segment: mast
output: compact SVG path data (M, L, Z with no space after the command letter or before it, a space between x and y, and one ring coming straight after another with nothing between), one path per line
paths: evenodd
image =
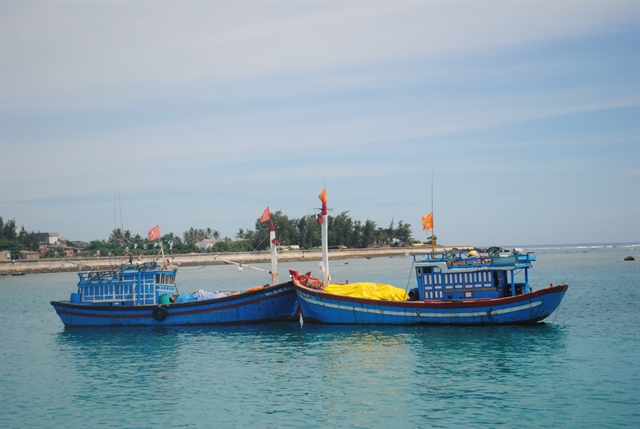
M322 259L324 268L323 273L323 283L325 286L329 284L330 275L329 274L328 245L328 211L325 203L323 203L322 212Z
M322 252L323 278L323 283L326 287L329 283L330 279L329 269L328 246L328 211L326 199L326 184L318 198L322 201L321 216L318 220L321 225Z
M270 221L270 239L271 261L271 284L274 285L278 283L278 276L277 255L277 246L278 242L275 237L275 226L273 222L274 221Z
M434 214L433 193L433 186L435 169L435 165L434 164L432 171L432 175L431 194L431 202L432 228L432 233L431 240L432 248L432 252L435 252L435 231L434 227L435 223L433 218Z

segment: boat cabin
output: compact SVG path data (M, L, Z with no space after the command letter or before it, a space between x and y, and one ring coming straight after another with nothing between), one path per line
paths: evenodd
M519 249L508 251L498 248L492 248L484 252L472 251L468 252L460 251L421 253L414 254L414 265L416 272L418 288L410 291L410 300L469 300L499 298L518 295L530 292L528 276L528 270L536 259L535 252L524 252ZM523 281L516 282L516 275L524 275Z
M71 302L82 304L119 305L145 305L168 304L171 296L177 295L176 280L176 272L171 270L159 269L155 262L125 264L121 265L120 270L79 273L78 294L71 294Z

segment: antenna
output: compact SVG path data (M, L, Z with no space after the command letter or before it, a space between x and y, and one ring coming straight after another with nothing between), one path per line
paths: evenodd
M122 213L120 197L119 190L118 192L118 200L120 211L121 225L121 229L123 232L124 233L123 223L122 218Z
M432 224L432 234L431 238L432 246L432 252L435 252L435 234L434 207L434 202L433 204L434 199L433 196L435 168L435 164L434 163L432 170L431 196L431 202Z

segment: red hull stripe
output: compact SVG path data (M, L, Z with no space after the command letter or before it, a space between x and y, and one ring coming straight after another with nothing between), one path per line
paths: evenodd
M362 298L356 298L325 293L297 285L296 288L309 295L314 296L320 299L327 299L335 301L340 301L352 303L361 303L375 305L383 305L387 307L412 308L420 309L431 308L437 309L452 308L471 308L481 306L503 305L516 303L520 301L525 301L552 293L564 292L568 289L568 285L551 286L528 294L499 298L477 299L472 300L440 301L433 300L417 301L385 301Z

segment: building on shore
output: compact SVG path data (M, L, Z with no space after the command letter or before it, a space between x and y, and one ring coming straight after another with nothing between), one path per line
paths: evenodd
M39 252L27 251L24 250L20 251L20 259L25 260L38 260L40 255Z
M56 232L48 232L46 233L40 233L40 237L39 238L40 242L45 244L48 245L57 245L59 242L59 234Z

